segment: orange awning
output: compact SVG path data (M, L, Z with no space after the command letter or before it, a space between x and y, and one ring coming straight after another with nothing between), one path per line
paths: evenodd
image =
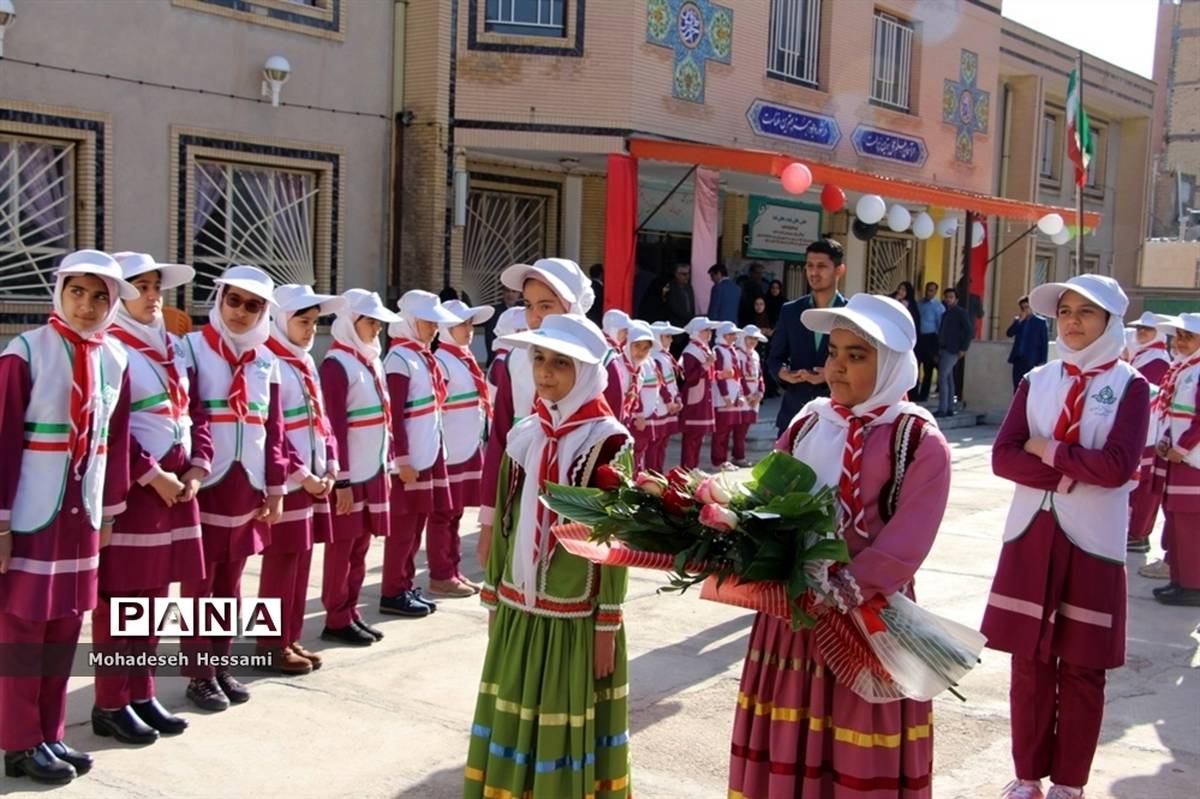
M934 206L949 207L1033 223L1048 213L1059 213L1067 225L1076 225L1076 209L1027 202L898 178L885 177L853 168L808 160L778 152L639 138L631 138L628 142L629 154L639 159L703 166L715 169L778 177L788 164L801 160L810 168L815 184L832 183L845 190L882 195L886 197ZM1100 214L1084 211L1084 226L1095 230L1100 224Z

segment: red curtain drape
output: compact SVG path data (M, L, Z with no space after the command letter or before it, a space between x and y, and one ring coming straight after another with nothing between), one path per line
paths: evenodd
M979 298L979 309L983 308L982 298L986 296L986 281L990 247L988 232L987 217L981 214L973 214L972 219L979 222L983 227L983 239L979 245L970 249L970 293ZM974 317L977 339L982 337L983 329L983 319L979 317ZM971 225L968 225L967 242L969 247L971 238ZM971 303L965 307L973 314ZM969 298L961 298L960 302L965 300Z
M638 166L636 158L623 154L609 154L608 159L604 258L604 309L621 309L629 313L633 312L633 293L635 269L638 187Z

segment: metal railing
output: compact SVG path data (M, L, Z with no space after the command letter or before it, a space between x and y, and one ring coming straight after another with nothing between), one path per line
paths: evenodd
M563 0L524 0L518 4L518 0L490 0L486 6L485 24L493 25L515 26L561 30L563 26Z
M914 30L910 24L888 14L876 11L874 19L874 39L871 96L873 101L905 111L910 109L910 84L913 36Z
M815 87L819 85L818 72L820 37L820 12L821 0L772 0L770 22L770 54L768 73Z

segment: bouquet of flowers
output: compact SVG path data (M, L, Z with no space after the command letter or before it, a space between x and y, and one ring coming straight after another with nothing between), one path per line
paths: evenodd
M838 533L836 498L832 488L817 488L814 470L788 453L775 451L754 466L750 480L739 483L728 478L678 468L665 475L635 471L631 453L597 470L596 488L548 483L541 502L567 522L551 530L567 551L600 564L669 571L669 584L660 590L680 592L703 582L701 597L789 618L794 629L812 628L815 641L836 678L870 701L889 701L903 697L927 699L946 689L961 697L952 687L976 664L985 639L978 632L924 610L901 594L876 596L857 606L845 602L838 571L850 560L847 545Z

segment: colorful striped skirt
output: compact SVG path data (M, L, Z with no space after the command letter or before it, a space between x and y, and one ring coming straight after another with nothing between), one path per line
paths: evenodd
M631 796L629 752L627 658L624 630L617 632L614 674L598 681L593 677L594 621L590 618L565 619L533 614L501 604L493 621L471 733L463 796L467 799L626 799Z
M857 696L829 674L808 630L793 631L788 621L759 612L753 625L738 696L731 750L729 798L736 799L926 799L931 796L933 736L931 703L906 700L872 704Z

